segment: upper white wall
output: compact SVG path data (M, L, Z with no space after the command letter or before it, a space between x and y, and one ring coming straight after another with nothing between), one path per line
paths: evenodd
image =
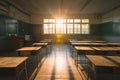
M118 19L120 19L120 7L114 10L112 10L112 11L107 13L102 16L102 21L103 23L106 22L112 21Z

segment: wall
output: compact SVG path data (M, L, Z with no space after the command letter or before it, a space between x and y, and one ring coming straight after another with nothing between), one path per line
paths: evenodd
M8 24L8 20L10 24L11 23L14 21L16 21L15 25L16 24L18 25L16 26L18 30L19 31L15 33L18 35L23 35L28 34L32 34L32 25L30 24L16 19L3 15L0 14L0 36L8 36L9 32L7 35L7 30L6 29ZM13 25L14 25L14 24L13 23ZM10 28L9 27L9 29L10 29Z
M80 40L101 40L102 39L101 36L102 36L101 29L101 24L90 24L90 34L88 35L84 35L80 34L76 35L67 35L69 34L65 35L63 35L62 34L63 38L67 38L65 40L69 38L72 38ZM33 27L34 25L33 30L34 30L33 33L34 31L33 35L34 35L37 42L38 42L43 39L51 38L55 39L56 37L56 35L54 34L49 35L47 34L43 34L43 25L39 24L34 24Z
M102 32L103 34L102 35L104 40L108 41L109 42L120 42L120 7L118 7L118 8L111 11L103 15L102 20Z
M0 14L0 51L6 51L15 49L20 47L22 45L20 43L22 39L24 42L24 35L29 34L27 35L32 35L33 31L32 25L28 23L18 20L15 19L7 16L3 15Z
M93 14L83 14L85 15L81 14L67 14L67 16L61 17L66 19L68 18L71 19L69 18L73 19L75 18L78 19L84 18L82 19L86 18L85 19L87 18L90 19L90 24L97 24L101 23L101 16ZM42 15L44 14L40 14L38 15L32 15L31 18L31 23L34 24L43 24L43 19L56 18L61 18L59 17L57 17L50 14L46 14Z
M119 7L115 9L106 13L107 14L103 14L102 19L102 21L103 23L112 21L120 19L120 7Z
M86 18L90 19L90 34L88 35L63 35L64 38L75 38L81 40L92 40L101 39L101 35L100 37L101 34L99 33L100 31L99 25L101 22L101 16L97 15L87 14L82 15L84 14L66 14L68 15L63 17L67 19L68 18L74 19L75 18L79 19ZM45 38L54 38L57 36L55 35L47 35L43 34L42 30L43 32L43 19L45 19L54 18L58 16L56 15L46 14L42 15L44 14L40 14L38 15L32 15L31 18L31 23L35 25L33 25L34 27L34 31L33 31L35 36L37 40L38 41Z
M26 12L18 6L8 2L4 0L0 0L0 14L2 14L8 16L9 16L18 20L24 21L25 22L30 23L30 21L31 15L30 17L29 13Z
M108 22L102 24L102 33L103 39L109 42L120 42L120 20L118 20L114 21L116 20Z

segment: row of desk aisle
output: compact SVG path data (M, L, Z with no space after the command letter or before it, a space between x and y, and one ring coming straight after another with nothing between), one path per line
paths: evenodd
M50 42L50 40L49 40L48 44L46 40L45 41L43 40L44 42L35 43L34 42L32 46L24 47L21 48L16 50L16 51L18 55L17 57L0 57L0 80L33 80L39 69L42 64L42 63L46 58L48 54L48 46Z
M104 41L72 41L70 42L72 46L71 49L72 47L71 51L72 49L72 55L75 60L75 62L76 66L80 72L82 72L83 75L82 75L85 79L90 80L119 80L120 78L120 43L108 43Z

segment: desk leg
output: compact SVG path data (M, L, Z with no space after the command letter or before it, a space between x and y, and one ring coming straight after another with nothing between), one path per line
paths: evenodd
M48 46L46 44L46 57L48 57Z
M28 80L28 76L27 71L26 60L25 63L25 67L26 79Z
M76 49L75 54L75 65L78 66L78 51Z
M87 58L85 54L85 60L86 70L87 76L87 80L89 80L90 76L89 75L89 64L88 66L89 63Z

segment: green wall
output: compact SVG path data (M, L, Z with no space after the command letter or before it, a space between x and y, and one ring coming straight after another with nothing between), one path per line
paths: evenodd
M0 36L5 36L6 34L6 30L5 21L6 17L2 15L0 15Z
M101 24L90 24L90 36L102 36L101 30L102 32Z
M0 51L5 51L14 50L20 47L22 47L27 43L24 43L24 35L28 34L26 35L32 35L33 31L33 29L32 24L30 24L23 22L19 20L17 20L13 18L3 15L0 15ZM14 35L16 36L13 36Z
M116 21L113 21L105 23L102 24L102 35L105 36L120 36L120 20Z
M13 18L7 17L9 16L0 15L0 36L8 36L8 34L14 34L21 35L28 34L32 34L32 29L33 31L32 26L33 25L20 21Z
M120 20L113 20L113 21L101 24L102 28L102 35L103 39L109 42L120 42Z

